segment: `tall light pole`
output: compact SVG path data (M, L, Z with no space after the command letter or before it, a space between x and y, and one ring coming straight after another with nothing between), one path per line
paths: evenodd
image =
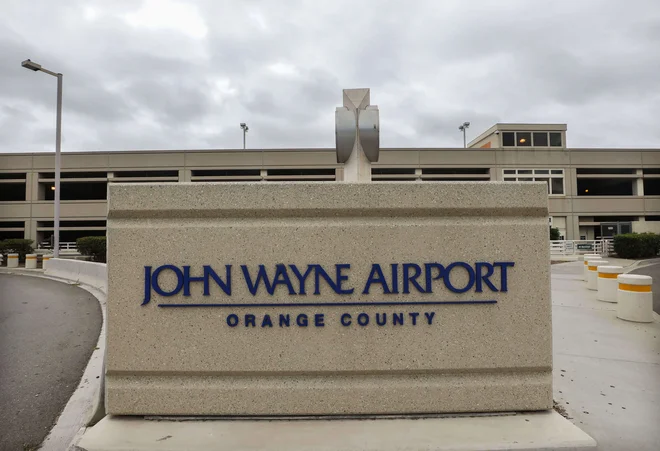
M466 131L468 127L469 129L470 123L471 122L465 122L460 126L457 128L461 131L462 131L463 134L464 148L466 148Z
M248 132L249 128L246 123L240 123L240 127L242 128L243 132L243 150L247 149L246 148L246 133Z
M57 102L56 125L55 171L54 213L54 229L53 252L54 259L59 257L59 240L60 218L60 184L61 162L61 130L62 108L62 74L50 71L44 68L40 65L28 59L21 63L22 67L34 71L41 71L57 78Z

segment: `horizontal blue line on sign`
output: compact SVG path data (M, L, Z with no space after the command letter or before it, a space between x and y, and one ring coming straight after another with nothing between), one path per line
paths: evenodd
M347 307L354 306L401 306L424 305L456 305L479 304L496 304L497 300L478 300L476 301L430 301L408 302L346 302L324 303L279 303L257 304L158 304L159 307L173 308L194 307L214 307L218 308L229 307L237 308L248 307L254 308L271 307L313 307L336 306L343 306Z

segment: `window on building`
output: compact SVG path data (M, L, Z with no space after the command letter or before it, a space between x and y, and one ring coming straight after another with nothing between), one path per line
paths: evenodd
M562 169L503 169L503 175L504 181L510 181L529 182L533 181L546 183L548 187L548 195L565 195L564 170Z
M534 132L533 135L533 144L534 146L543 147L547 147L548 145L548 134L545 132Z
M515 132L503 132L502 135L502 145L506 147L511 147L515 146Z
M522 147L527 147L532 145L532 136L531 132L517 132L516 134L516 138L517 146Z
M583 178L577 178L577 192L578 196L633 196L633 185L636 181L629 179Z
M660 195L660 178L646 178L643 180L644 190L644 195L651 196L656 196Z
M553 147L561 147L562 145L562 137L560 132L551 132L549 133L550 141L550 146Z

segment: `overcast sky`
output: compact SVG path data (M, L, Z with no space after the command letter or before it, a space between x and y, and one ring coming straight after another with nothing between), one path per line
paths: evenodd
M660 147L660 1L656 0L456 0L359 1L346 0L0 0L0 152L51 151L54 147L56 78L20 68L27 57L64 76L63 150L237 148L242 146L241 122L249 123L248 148L334 147L334 110L342 103L341 88L371 87L371 103L380 106L381 147L461 147L463 138L456 126L469 120L468 141L496 122L532 122L567 123L569 147Z

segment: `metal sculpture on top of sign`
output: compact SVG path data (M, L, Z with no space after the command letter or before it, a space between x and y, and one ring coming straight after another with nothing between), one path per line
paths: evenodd
M337 107L335 116L336 128L337 163L346 163L349 159L354 150L361 149L369 162L377 162L379 157L379 111L377 106L369 105L370 99L370 91L368 88L350 89L343 90L343 107Z

